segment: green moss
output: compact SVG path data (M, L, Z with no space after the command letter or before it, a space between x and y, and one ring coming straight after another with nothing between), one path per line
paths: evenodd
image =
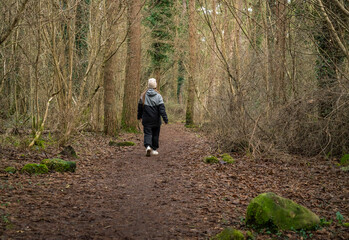
M246 220L247 225L255 226L259 228L268 228L274 230L284 230L311 229L315 227L320 223L319 217L308 209L288 199L280 197L273 193L263 193L258 196L251 201L247 209Z
M209 164L214 163L218 163L219 161L219 159L217 157L213 156L207 156L209 157L205 157L204 160L205 163L211 163Z
M246 239L250 240L254 240L255 238L252 232L251 231L247 231L246 234Z
M29 163L30 164L26 164L21 170L21 173L36 174L43 174L48 173L49 170L48 170L47 166L43 164L39 164Z
M198 128L198 125L192 124L185 124L185 127L188 128L193 129Z
M243 234L238 230L236 230L232 228L229 227L223 230L223 231L212 238L210 239L213 240L244 240L245 238Z
M222 160L227 163L231 164L235 163L235 159L234 161L233 157L231 157L228 153L224 153L222 156Z
M349 228L349 222L344 222L342 225L345 227Z
M135 143L130 141L120 142L110 141L109 144L109 146L117 146L121 147L126 146L134 146L135 144Z
M47 166L50 171L63 172L75 172L76 166L76 162L72 161L65 161L61 159L55 158L53 159L45 159L41 161L41 164L43 164Z
M345 166L349 165L349 154L345 154L345 156L344 154L340 160L340 164L343 166Z
M10 167L6 167L4 170L5 172L10 173L12 174L16 172L16 168L9 166Z
M320 226L330 226L331 225L333 221L332 220L328 221L327 221L324 219L320 219Z

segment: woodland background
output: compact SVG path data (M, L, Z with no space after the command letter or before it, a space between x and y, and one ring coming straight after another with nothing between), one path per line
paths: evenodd
M0 131L8 136L23 132L32 133L12 143L21 146L41 146L43 133L49 133L47 140L64 146L72 135L80 131L102 132L115 137L121 130L138 131L136 115L140 93L146 89L147 78L156 77L171 121L185 121L187 126L199 126L217 141L219 149L255 154L273 151L310 155L339 156L349 151L349 1L340 0L160 0L8 0L0 2ZM12 142L12 138L3 136L0 143Z

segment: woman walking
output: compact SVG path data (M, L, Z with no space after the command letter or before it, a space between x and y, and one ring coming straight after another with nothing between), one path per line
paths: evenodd
M156 79L150 78L148 81L148 89L143 93L141 95L138 106L138 114L137 118L142 121L143 128L144 134L144 145L146 149L146 156L158 155L159 142L159 138L161 122L161 116L166 125L168 122L168 120L163 99L159 92L156 90L157 84Z

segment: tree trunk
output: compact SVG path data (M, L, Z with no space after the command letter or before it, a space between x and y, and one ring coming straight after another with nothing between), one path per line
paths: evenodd
M189 63L188 92L187 100L186 115L186 125L190 125L194 124L194 113L195 93L195 86L194 82L196 78L196 67L197 63L196 54L196 38L195 15L196 10L195 5L195 0L189 0L189 58L190 62Z
M278 65L275 75L276 79L274 79L275 83L275 88L274 88L276 99L277 97L277 102L284 103L286 102L286 83L285 81L286 65L286 22L287 18L286 13L287 0L278 0L276 4L277 4L276 9L276 31L277 37L276 35L277 40L276 45L276 54L277 58L275 59L274 63Z
M113 48L114 43L113 39L113 35L116 31L115 26L113 23L113 18L115 11L115 6L116 2L112 0L107 0L107 29L109 30L108 35L106 46L106 48L110 51L106 51L106 56L104 64L104 84L103 82L104 90L104 133L111 136L115 136L117 133L117 122L116 99L116 86L114 76L115 78L115 71L114 73L116 62L116 55L109 57L109 55Z
M140 91L140 80L141 58L141 19L140 15L141 5L141 0L130 0L127 2L128 8L128 30L129 32L127 44L127 56L126 71L124 92L123 107L123 111L122 118L123 128L136 130L138 125L137 118L137 107Z

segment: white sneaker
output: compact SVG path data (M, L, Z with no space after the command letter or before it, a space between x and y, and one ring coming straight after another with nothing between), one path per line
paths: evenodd
M152 150L150 146L149 145L146 149L146 156L149 157L150 157L151 152Z
M154 150L152 150L152 155L158 155L159 154L158 151Z

